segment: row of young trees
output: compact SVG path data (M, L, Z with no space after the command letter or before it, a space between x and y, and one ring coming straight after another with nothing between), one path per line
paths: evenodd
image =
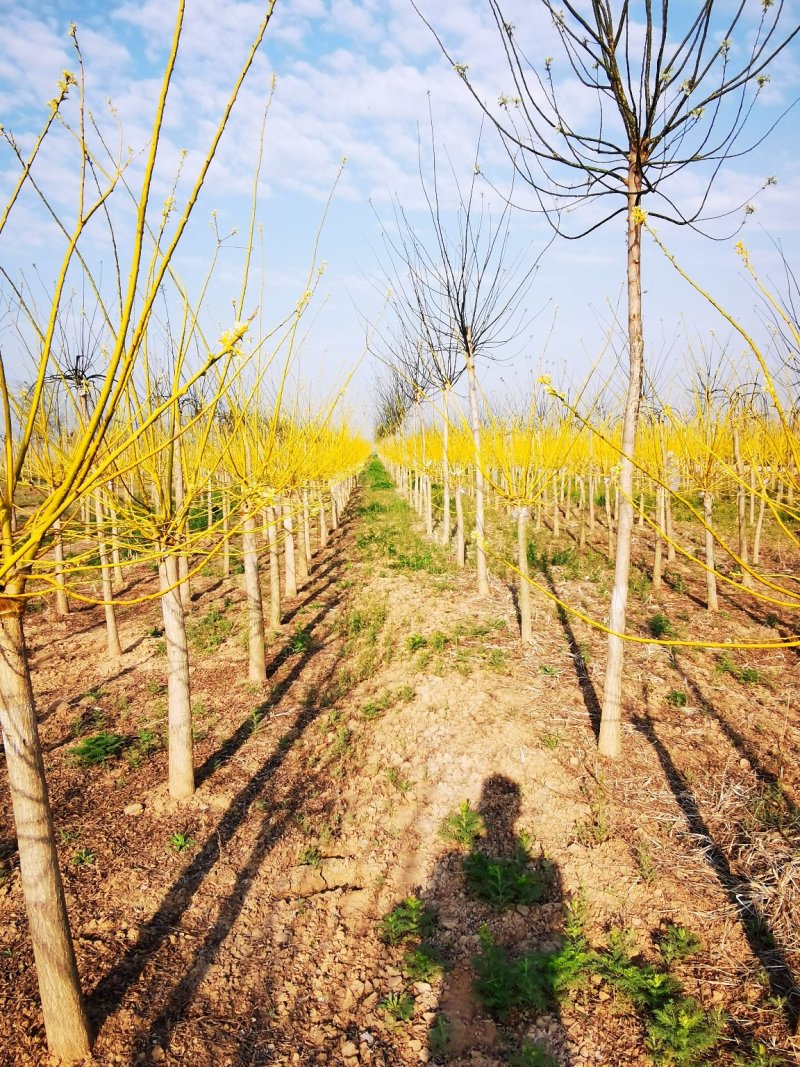
M83 1059L91 1045L59 869L25 635L25 611L32 598L52 597L56 612L67 614L73 601L103 604L110 658L124 655L116 618L123 605L149 598L160 599L167 651L169 788L174 798L185 799L194 791L189 665L185 618L193 578L209 559L221 557L223 573L230 573L231 545L241 546L248 613L249 677L263 682L266 668L261 563L266 549L270 578L270 627L280 627L282 596L293 596L312 563L312 521L319 524L316 546L324 546L369 449L335 414L336 401L307 412L286 386L298 355L297 331L322 274L313 258L298 300L275 326L265 328L264 297L252 282L260 151L241 273L228 328L209 328L204 304L216 288L221 238L195 297L179 274L178 253L234 108L263 42L275 5L269 0L255 13L251 44L193 174L182 173L166 203L156 203L154 189L165 180L162 136L186 24L185 2L178 0L174 31L143 158L108 140L88 106L77 32L73 29L79 75L65 74L38 137L26 155L8 129L2 129L3 142L18 166L18 178L0 215L0 242L20 242L25 214L51 226L50 240L62 257L44 301L27 280L0 267L6 312L0 366L3 453L0 505L0 723L18 846L21 881L29 922L48 1044L55 1057ZM60 210L63 190L48 193L46 148L61 130L75 149L75 166L64 182L74 186L75 210L71 219ZM158 588L147 588L147 566L158 570ZM281 589L279 552L285 555Z
M578 238L623 216L626 227L627 331L626 382L618 453L619 509L614 552L614 583L607 622L608 644L599 745L602 755L618 756L627 604L631 563L637 443L645 373L641 270L642 235L647 216L694 227L706 214L715 179L727 158L741 156L767 136L762 124L746 143L745 130L773 63L800 32L781 2L729 8L709 0L694 9L593 0L586 6L542 0L539 8L525 10L526 25L517 26L496 0L487 3L499 37L471 57L456 56L431 21L426 20L444 54L507 151L516 178L533 194L534 208L550 222L554 235ZM445 211L435 163L423 186L430 211L427 227L414 227L400 210L386 237L400 334L389 336L384 359L394 368L386 385L377 429L390 432L398 426L398 414L432 387L442 391L445 412L449 390L462 372L468 375L473 453L477 569L480 593L488 591L484 538L484 468L475 366L518 333L521 302L536 262L509 263L508 223L515 190L503 198L498 222L474 193L480 162L466 191L456 183L458 205L454 223ZM493 103L482 82L496 83L497 70L480 70L483 54L497 55L496 43L510 87ZM561 52L538 63L529 57L548 27ZM679 204L676 177L689 168L697 175L689 206ZM419 379L417 356L428 371Z

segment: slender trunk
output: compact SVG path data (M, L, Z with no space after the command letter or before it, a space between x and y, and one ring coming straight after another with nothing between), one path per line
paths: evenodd
M328 540L328 533L326 512L324 498L322 491L320 490L318 495L319 503L320 541L320 547L323 548L327 546Z
M90 1032L84 1009L54 837L54 832L25 643L22 618L13 602L5 600L0 615L0 722L18 846L21 886L27 912L48 1046L53 1056L69 1060L83 1059L90 1051Z
M229 578L231 573L231 565L229 504L227 498L223 495L221 504L222 508L223 553L223 578Z
M294 532L291 506L285 502L282 508L283 516L284 540L284 562L285 572L284 591L286 596L291 598L297 596L297 587Z
M176 513L180 512L184 504L185 496L180 438L176 438L173 442L173 485ZM188 576L189 568L188 559L184 550L178 555L178 571L180 579L180 598L185 612L191 609L191 590ZM181 545L184 546L186 530L182 528L180 532ZM180 421L178 421L178 430L180 430Z
M614 560L614 535L611 505L611 494L610 477L604 477L605 493L605 510L607 525L607 554L609 561Z
M331 530L336 530L338 526L338 511L337 506L335 486L332 483L330 487L331 509Z
M56 519L53 524L54 550L56 589L56 613L60 616L65 616L69 614L69 607L67 594L64 585L64 571L63 567L64 557L62 530L62 524L60 519Z
M433 539L433 520L432 497L432 480L430 476L426 475L424 480L425 502L425 511L426 531L428 538Z
M301 518L298 534L295 538L296 562L296 573L298 586L304 586L308 579L308 560L305 550L305 543L304 532L302 529L302 520ZM294 513L294 500L292 500L292 508Z
M213 498L211 485L209 485L206 492L207 502L207 531L210 531L213 525Z
M477 566L478 590L480 596L488 596L489 592L488 572L485 549L484 490L484 479L482 467L479 410L478 405L477 384L471 328L467 327L467 350L466 354L469 398L474 449L475 481L476 562Z
M304 488L302 499L303 505L302 509L303 519L303 539L302 543L306 561L306 573L308 574L312 560L312 552L309 497L308 490Z
M665 521L664 490L659 484L656 488L656 511L655 518L656 524L654 558L652 573L652 586L653 590L660 590L662 583L662 568L663 540L662 533Z
M766 500L765 491L760 500L758 514L753 537L752 556L752 563L754 567L758 566L760 562L760 542L765 514Z
M457 486L454 491L456 515L456 560L458 567L463 568L465 565L465 538L463 504L463 487Z
M738 429L733 430L733 441L734 463L737 476L737 505L738 543L739 557L743 565L742 570L742 584L746 587L751 587L753 583L752 577L746 568L749 562L747 530L747 490L745 486L745 470L741 455Z
M644 489L642 488L639 495L639 513L637 525L641 528L644 527L645 521L645 496Z
M711 492L703 492L704 519L706 524L705 537L705 546L707 593L707 611L718 611L717 585L715 571L714 540L711 530L713 519L713 501Z
M589 531L594 534L595 526L595 502L596 482L594 476L590 474L589 478L588 495L589 525Z
M279 630L281 626L281 595L280 572L280 558L278 538L278 512L276 507L268 507L268 516L269 563L270 573L270 628L275 631ZM324 515L324 506L322 511Z
M191 586L189 576L189 563L187 555L182 552L178 557L177 562L180 581L179 594L185 612L191 610ZM185 531L181 531L182 540L185 535Z
M553 538L557 540L560 536L560 520L559 497L557 479L554 479L552 483L552 504L553 508L552 517L552 522Z
M194 792L194 767L188 647L185 624L185 615L178 588L179 574L176 557L167 551L162 557L159 567L162 615L167 649L169 794L176 800L190 799Z
M108 557L107 547L103 533L104 517L101 490L96 488L94 496L101 575L102 589L107 635L108 655L113 658L119 657L122 653L117 627L115 609L113 602L113 591L112 572Z
M109 502L109 513L111 524L111 542L114 582L117 588L121 588L124 584L124 577L121 562L119 543L118 516L113 504Z
M628 248L627 272L628 302L629 377L623 422L619 483L619 513L616 538L615 571L609 615L608 651L598 751L604 756L616 757L620 751L622 685L627 601L634 511L632 502L635 448L643 377L644 349L641 310L641 224L636 213L642 186L641 165L637 154L632 152L628 178L627 244Z
M442 428L442 469L443 491L443 513L441 535L441 542L442 546L448 546L450 541L451 511L451 501L449 459L449 392L445 388L444 395L444 410Z
M756 477L755 466L751 463L749 469L749 525L753 526L755 522Z
M243 524L244 574L248 616L248 680L255 683L263 683L266 679L265 638L263 612L258 560L258 546L255 517L249 509Z
M525 506L518 509L517 526L518 558L519 579L518 584L518 602L520 617L520 637L523 642L528 643L532 642L530 587L528 580L527 535L527 524L528 510Z
M664 507L665 523L665 530L667 541L667 560L671 563L675 562L676 556L674 528L672 514L672 493L670 489L664 489L665 499Z

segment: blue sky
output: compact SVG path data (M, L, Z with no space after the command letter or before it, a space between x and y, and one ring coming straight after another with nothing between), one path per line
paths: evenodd
M389 222L395 195L420 225L425 225L417 168L418 125L425 131L430 99L439 141L459 175L470 177L480 111L407 0L278 0L273 20L201 201L178 264L189 285L196 284L214 246L208 219L215 209L221 233L245 228L261 115L273 73L278 83L268 120L260 198L266 287L262 310L267 322L280 320L302 291L317 226L343 157L348 161L334 197L319 249L326 270L297 372L310 392L320 397L352 369L364 346L365 325L381 314L383 285L377 258L381 244L379 218ZM138 151L146 145L155 97L174 21L174 6L165 0L0 2L5 41L0 60L0 120L25 147L42 118L61 70L76 68L67 29L75 21L85 60L89 104L104 131L113 128L106 98L112 100L127 145ZM522 392L529 376L542 362L579 380L602 348L605 328L617 305L624 314L624 227L621 218L579 242L555 241L543 256L530 303L543 312L515 347L513 364L484 369L485 390ZM183 172L191 174L259 18L259 3L188 0L188 18L165 132L155 211L168 195L182 149L189 151ZM762 273L781 279L773 241L779 241L796 268L800 219L799 113L796 108L762 147L725 167L715 187L713 212L743 202L773 174L779 182L757 198L743 235ZM645 330L651 360L664 364L664 380L679 380L684 337L725 332L712 311L686 289L655 247L644 248ZM426 1L420 5L489 101L510 89L487 5L479 0L452 0L447 5ZM733 250L733 241L714 242L662 225L658 231L700 281L710 286L722 303L752 320L755 301ZM25 202L14 227L3 236L2 263L12 273L37 267L45 288L54 263L52 232L33 202ZM552 26L537 5L513 0L507 8L531 57L555 56L554 78L578 116L585 105L560 60ZM756 135L800 92L800 57L796 46L777 64L752 117ZM74 150L66 135L57 135L43 160L42 180L60 211L74 213ZM232 238L207 305L209 319L227 329L241 258L238 239ZM550 238L543 219L520 211L511 218L514 246L537 254ZM484 131L480 169L500 190L509 187L508 159L494 135ZM364 429L369 431L372 368L365 361L355 376L347 402ZM0 154L0 189L9 188L16 166L7 150ZM687 201L697 193L697 177L687 170L674 187ZM99 231L90 250L99 264L110 256ZM786 21L798 14L792 3Z

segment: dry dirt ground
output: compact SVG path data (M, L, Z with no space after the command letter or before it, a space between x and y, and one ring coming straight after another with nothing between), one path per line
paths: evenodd
M614 929L629 931L629 955L658 965L657 941L670 924L688 927L703 939L700 951L672 967L686 994L724 1015L723 1034L707 1063L794 1064L800 966L800 821L797 817L800 673L795 649L728 656L643 645L628 649L623 758L610 764L595 756L596 702L602 685L603 637L536 601L534 646L520 647L511 590L496 565L489 600L476 597L472 572L457 572L419 537L391 489L360 490L272 642L265 688L247 684L240 579L207 575L195 583L192 675L198 790L192 803L177 805L166 793L164 657L155 602L121 612L123 658L106 661L101 609L83 609L60 621L46 609L30 616L28 633L61 860L80 971L96 1038L93 1063L220 1067L269 1064L485 1065L545 1063L519 1057L526 1034L565 1067L650 1063L643 1015L613 986L595 974L554 1008L489 1017L473 987L482 927L512 956L561 945L569 903L583 911L588 945L602 949ZM17 870L14 834L5 779L0 774L0 1064L48 1064ZM465 881L462 847L441 835L442 821L467 800L484 818L483 852L508 856L520 839L548 883L540 902L498 909L476 897ZM631 630L643 632L653 613L664 612L680 632L768 641L790 624L723 597L721 617L710 621L692 599L701 585L678 563L658 598L642 588L632 604ZM387 944L381 918L412 893L434 914L429 938L447 964L442 971L415 982L403 961L407 946ZM539 573L569 602L601 613L609 572L600 553L588 552ZM80 767L70 750L99 729L119 733L129 745L105 766ZM139 590L154 579L141 572Z

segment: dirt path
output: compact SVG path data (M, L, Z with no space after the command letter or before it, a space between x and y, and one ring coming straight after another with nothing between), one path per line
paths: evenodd
M274 642L267 688L256 690L242 681L244 652L236 632L217 633L220 617L237 619L242 597L236 583L208 580L194 610L199 637L217 645L193 667L199 789L192 804L177 806L165 794L165 754L156 746L105 767L82 769L68 759L77 732L91 722L136 738L163 722L162 658L152 605L125 616L123 663L99 678L103 638L95 611L60 622L37 616L30 628L50 780L81 973L97 1035L95 1063L214 1066L274 1064L545 1064L546 1059L522 1058L526 1036L570 1067L649 1063L644 1015L610 982L592 973L559 1008L488 1013L474 991L476 958L488 936L510 956L558 950L567 916L583 908L583 937L599 951L613 928L628 930L629 957L658 963L657 942L669 923L700 933L703 949L673 969L685 992L729 1018L710 1062L730 1065L759 1038L781 1064L794 1056L786 1020L795 1008L792 975L797 973L797 826L789 793L768 794L772 737L783 722L782 757L797 748L797 705L775 688L760 694L760 732L753 729L745 692L720 709L713 667L696 656L690 677L697 692L688 707L665 704L662 694L675 684L667 658L646 648L631 657L629 671L643 704L626 736L626 760L610 768L597 763L591 717L595 674L587 645L543 606L537 610L535 647L521 650L509 590L495 578L489 601L473 595L471 575L459 574L417 536L392 490L360 491ZM14 857L8 800L3 782L0 840L6 873L1 886L0 1064L47 1064ZM483 819L482 856L511 859L524 845L526 869L543 878L539 900L501 908L481 900L464 877L465 849L441 836L442 822L466 801ZM405 958L410 943L388 944L382 918L410 895L433 913L426 937L445 965L419 977Z

